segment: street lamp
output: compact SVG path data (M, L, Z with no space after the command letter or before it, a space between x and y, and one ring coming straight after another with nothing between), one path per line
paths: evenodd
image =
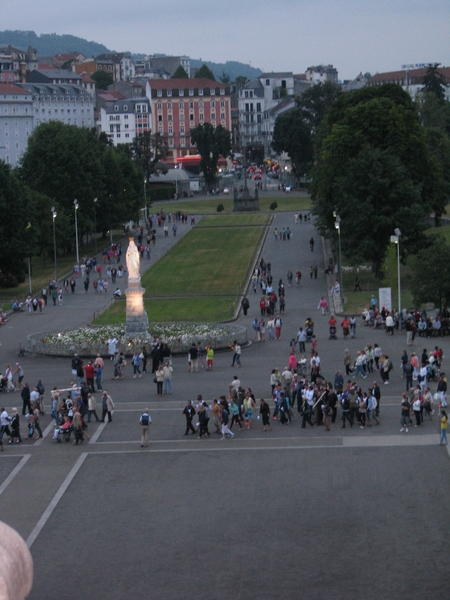
M395 243L397 246L397 259L398 291L398 313L399 325L401 328L401 289L400 266L400 240L401 232L399 228L396 228L394 231L395 235L392 235L390 238L391 243Z
M57 213L54 206L51 209L53 220L53 233L54 253L54 264L55 270L54 277L56 283L57 281L57 263L56 244L55 223L55 219L57 215Z
M32 293L32 288L31 269L31 260L30 249L29 247L28 262L28 272L29 286L29 290L30 296ZM28 224L26 228L27 232L31 227L31 223L29 221Z
M336 209L332 212L335 219L335 227L338 233L338 239L339 261L339 274L340 294L341 304L343 308L343 287L342 268L342 264L341 241L341 229L340 222L341 224L341 219Z
M98 200L98 198L94 198L93 203L94 201L94 229L95 247L95 253L97 256L97 234L96 215L96 204Z
M78 235L77 216L77 211L79 207L79 205L76 199L74 201L75 219L75 223L76 243L76 255L77 263L79 266L79 250Z

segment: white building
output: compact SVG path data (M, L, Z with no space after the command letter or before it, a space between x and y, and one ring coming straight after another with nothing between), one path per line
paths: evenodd
M15 166L26 148L28 142L28 138L32 131L33 127L33 114L34 114L32 94L27 90L14 83L0 83L0 159L6 163Z
M332 66L334 65L320 65L309 67L306 71L306 77L307 81L314 83L325 83L326 81L330 81L334 83L338 83L338 73L337 69Z
M130 98L119 100L100 110L100 130L106 134L115 146L122 144L131 144L136 136L147 131L151 130L151 117L150 100L145 96L140 98Z

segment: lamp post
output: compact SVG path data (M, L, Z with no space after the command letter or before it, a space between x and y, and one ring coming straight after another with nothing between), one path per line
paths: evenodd
M77 216L77 211L79 207L79 205L76 199L74 201L75 219L75 223L76 243L76 255L77 263L79 266L79 250L78 235Z
M399 315L398 315L400 327L401 325L401 279L400 274L401 276L400 265L400 240L401 232L399 228L396 228L394 231L395 235L392 235L390 238L391 243L395 243L397 246L397 265L398 287L398 311Z
M29 252L28 257L28 272L29 286L29 290L30 296L32 293L32 287L31 268L31 256ZM28 224L26 228L27 232L31 227L31 223L29 221Z
M55 223L55 219L57 215L57 213L54 206L51 209L52 213L53 223L53 233L54 253L54 265L55 269L54 278L56 282L57 280L57 263L56 244Z
M340 222L341 224L341 219L339 215L335 209L333 215L335 219L335 227L338 233L338 241L339 263L339 274L340 294L341 304L343 308L343 287L342 268L342 264L341 241L341 229Z
M97 256L97 234L96 215L96 204L98 200L98 198L94 198L93 203L94 201L94 230L95 248L95 253Z

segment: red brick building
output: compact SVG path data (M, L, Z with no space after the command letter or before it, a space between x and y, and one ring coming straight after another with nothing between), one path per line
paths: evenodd
M202 78L186 79L148 80L151 93L152 132L158 132L166 137L170 151L168 159L168 163L177 163L177 158L197 154L196 147L191 145L190 130L198 125L208 122L215 126L221 125L231 132L231 102L230 87L221 83Z

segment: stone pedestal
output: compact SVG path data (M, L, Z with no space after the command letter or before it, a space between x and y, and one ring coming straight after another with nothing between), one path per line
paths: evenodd
M144 306L143 296L146 290L140 286L140 278L136 279L129 278L128 287L125 291L126 301L126 333L127 337L140 336L147 334L148 318Z
M234 205L233 212L260 211L259 203L258 190L259 189L255 188L255 193L254 197L251 196L247 187L246 186L239 197L236 187L234 190Z

